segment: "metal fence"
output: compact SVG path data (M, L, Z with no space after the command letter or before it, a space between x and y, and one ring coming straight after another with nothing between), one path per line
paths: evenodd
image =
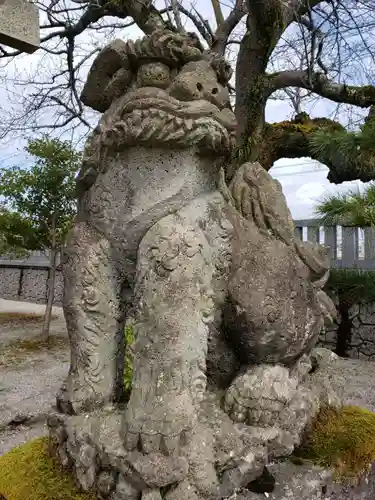
M363 229L356 227L347 227L341 226L323 227L319 225L319 222L312 220L295 220L296 233L304 241L316 242L330 247L331 268L375 269L375 231L372 227Z

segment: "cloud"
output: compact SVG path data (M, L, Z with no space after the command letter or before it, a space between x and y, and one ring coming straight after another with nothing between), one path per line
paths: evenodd
M344 193L353 190L362 189L367 185L359 181L345 182L339 185L332 184L327 180L328 168L323 164L308 158L301 158L297 159L284 159L280 160L271 168L270 173L273 177L279 180L281 184L290 210L295 220L310 219L315 217L315 207L328 196Z

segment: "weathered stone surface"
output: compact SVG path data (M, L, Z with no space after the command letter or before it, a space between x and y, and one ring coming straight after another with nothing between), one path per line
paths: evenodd
M95 483L96 475L96 467L97 466L93 465L87 468L77 467L75 469L75 474L79 485L82 489L82 490L87 492L91 490L93 487Z
M150 489L160 488L172 483L182 481L187 476L189 467L187 460L183 457L167 457L160 454L150 454L148 455L139 455L134 457L130 456L128 458L129 463L133 469Z
M188 481L182 481L177 485L167 492L165 496L165 500L200 500L196 492Z
M0 43L30 54L34 52L39 48L40 42L40 37L38 7L27 0L2 0L0 3Z
M316 467L296 466L289 462L285 462L272 465L268 467L269 472L274 476L276 481L274 491L269 493L267 497L270 500L321 500L331 498L324 492L328 492L332 482L331 474L321 469ZM236 500L257 500L262 497L265 498L265 494L260 494L242 491L236 498Z
M322 279L328 271L325 262L318 251L312 264L309 259L302 260L301 255L304 251L300 242L295 239L291 217L279 183L271 178L259 164L244 164L238 171L230 187L232 195L232 204L242 213L243 217L237 217L235 211L231 220L234 226L233 247L233 270L229 282L229 298L224 313L225 326L234 342L244 365L259 362L291 364L315 345L326 318L333 315L334 307L330 300L320 289Z
M111 499L112 500L138 500L140 495L140 491L133 486L121 475L120 475L117 482L116 489L115 493Z
M109 496L116 486L116 479L117 481L116 475L114 471L110 471L106 470L108 471L102 471L99 475L97 479L97 490L99 494L105 498Z
M142 500L162 500L162 497L160 491L157 489L150 489L142 492Z
M291 455L295 447L295 440L293 435L289 432L281 429L275 426L269 427L256 427L244 425L237 425L245 442L252 443L252 446L259 446L261 445L266 447L268 452L268 459L271 461L279 457L285 457Z
M245 422L249 425L261 427L275 427L285 431L295 439L295 443L298 444L298 439L302 431L313 415L315 409L308 394L299 387L299 380L295 377L291 377L288 368L278 365L271 366L265 365L260 365L249 369L235 380L227 392L225 402L226 411L230 414L232 419L238 422Z
M126 43L120 39L116 39L104 48L99 54L95 60L91 68L85 85L81 95L81 99L84 104L98 111L103 112L108 109L113 99L120 96L115 93L108 92L108 87L115 78L124 84L122 91L123 93L132 79L132 73L129 69L129 63L126 51Z
M280 365L260 365L250 368L244 373L236 378L226 393L225 402L225 409L233 420L240 423L244 422L251 426L275 429L273 456L282 450L285 452L300 444L300 438L303 432L322 406L340 406L342 399L342 390L338 395L331 383L327 371L327 365L317 363L316 367L312 371L312 364L305 358L291 371Z
M285 462L268 466L276 481L274 491L268 493L268 500L373 500L375 492L375 466L373 466L368 476L364 477L357 486L350 487L335 483L332 478L331 473L320 468L306 465L300 466L295 465L289 462ZM266 495L243 491L236 496L236 500L258 500Z
M197 40L167 31L157 32L137 43L114 41L95 61L82 96L87 104L106 111L86 144L82 169L78 178L79 214L68 239L63 261L65 282L64 309L71 341L71 369L57 400L60 412L72 415L66 419L66 450L73 462L78 479L85 489L101 480L100 469L119 475L113 500L160 498L160 487L172 499L180 490L182 499L191 491L191 500L223 499L263 474L269 458L290 453L321 401L321 392L314 392L311 365L308 355L326 319L334 316L330 301L321 289L326 280L328 264L324 252L296 241L290 214L280 187L258 164L244 164L227 187L222 165L232 148L235 122L229 103L227 84L231 74L225 61L215 54L203 52ZM133 373L132 390L126 408L113 407L122 379L124 321L129 313L134 319ZM324 398L329 399L329 388L324 385Z
M57 457L64 468L70 468L73 463L72 459L68 453L66 443L59 445L57 451Z
M310 355L311 359L318 365L322 367L323 366L328 366L332 363L338 360L340 358L335 353L325 348L315 348L311 351Z
M244 487L249 483L255 480L262 473L265 463L266 450L262 447L254 448L242 459L238 461L234 460L234 466L231 468L224 471L222 476L220 493L222 497L229 496L240 487Z

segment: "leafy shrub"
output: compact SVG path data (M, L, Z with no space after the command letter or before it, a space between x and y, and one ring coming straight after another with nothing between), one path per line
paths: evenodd
M355 304L375 302L375 272L370 270L350 269L331 269L329 279L326 286L328 293L333 293L338 297L339 301L346 304L350 307Z

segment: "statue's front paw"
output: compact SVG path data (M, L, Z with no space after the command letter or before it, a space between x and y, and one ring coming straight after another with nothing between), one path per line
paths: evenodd
M291 377L288 369L280 365L257 365L250 368L244 373L236 378L228 390L225 397L225 410L235 422L245 423L262 427L273 426L276 421L278 416L292 400L296 393L298 382L297 377Z
M73 415L81 413L85 411L91 411L96 406L100 406L103 402L96 395L88 385L84 385L78 377L69 374L56 395L56 407L61 413Z
M124 441L125 445L128 450L138 449L144 453L160 452L166 455L176 455L180 453L181 447L187 445L190 439L191 433L196 421L196 412L189 392L176 394L168 393L163 396L158 396L142 404L137 397L131 398L125 415L124 434Z

